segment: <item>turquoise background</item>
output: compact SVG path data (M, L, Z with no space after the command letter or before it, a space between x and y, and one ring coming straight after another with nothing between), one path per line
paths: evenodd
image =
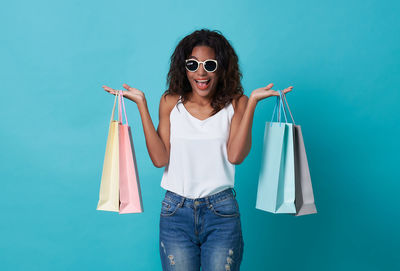
M238 55L243 73L243 85L247 96L255 89L273 82L275 90L295 86L287 97L296 121L302 128L309 161L318 214L301 217L272 214L255 209L256 196L265 122L270 120L275 98L263 99L257 106L253 123L251 152L241 165L236 166L236 188L241 214L245 246L242 270L399 270L399 155L399 67L400 63L398 1L332 1L139 1L4 1L0 10L1 145L0 160L1 177L0 270L161 270L158 248L158 230L159 214L164 191L160 186L163 169L154 167L148 155L140 117L136 104L127 100L127 112L133 135L145 210L143 214L122 215L96 210L109 122L114 97L103 90L102 85L120 89L125 82L145 92L154 125L158 126L158 106L161 95L165 89L170 57L179 40L196 29L205 28L220 30L232 44Z

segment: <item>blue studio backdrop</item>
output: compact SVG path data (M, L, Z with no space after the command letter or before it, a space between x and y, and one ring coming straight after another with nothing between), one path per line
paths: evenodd
M165 191L159 186L164 168L154 167L147 152L141 119L136 104L125 99L129 122L131 126L143 196L144 213L123 215L96 210L109 123L114 96L104 91L102 84L121 90L124 82L145 92L153 124L158 127L158 107L161 96L165 89L170 57L179 40L197 29L205 28L221 31L236 50L243 75L242 82L247 96L255 89L274 82L274 90L295 86L287 97L296 121L302 128L309 164L318 214L299 217L266 213L255 208L256 197L265 122L270 120L276 98L263 99L256 107L252 132L252 150L242 164L236 166L236 191L240 208L245 246L241 270L366 270L400 270L398 258L400 240L398 200L400 186L399 165L399 68L400 63L398 1L359 0L297 1L82 1L18 0L3 2L0 11L0 70L1 96L0 161L1 177L0 270L161 270L158 247L159 213Z

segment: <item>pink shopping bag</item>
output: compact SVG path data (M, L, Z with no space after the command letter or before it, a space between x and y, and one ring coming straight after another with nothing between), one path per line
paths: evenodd
M126 115L126 111L122 91L118 94L120 101L118 104L119 116L120 121L118 126L119 128L119 180L120 202L119 214L129 213L139 213L143 212L143 206L137 165L131 131ZM121 103L124 110L126 124L122 124L122 114Z

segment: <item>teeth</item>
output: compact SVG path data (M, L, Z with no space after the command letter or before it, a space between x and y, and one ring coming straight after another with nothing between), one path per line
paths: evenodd
M208 82L210 80L194 80L197 82Z

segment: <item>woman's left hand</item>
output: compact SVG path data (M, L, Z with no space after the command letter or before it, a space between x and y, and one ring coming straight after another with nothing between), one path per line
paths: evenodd
M250 96L250 98L252 98L256 100L257 102L268 97L273 96L279 96L279 92L271 89L273 87L273 83L271 83L265 87L256 89L257 90L253 90ZM291 91L292 91L293 87L294 86L291 86L281 91L285 94Z

